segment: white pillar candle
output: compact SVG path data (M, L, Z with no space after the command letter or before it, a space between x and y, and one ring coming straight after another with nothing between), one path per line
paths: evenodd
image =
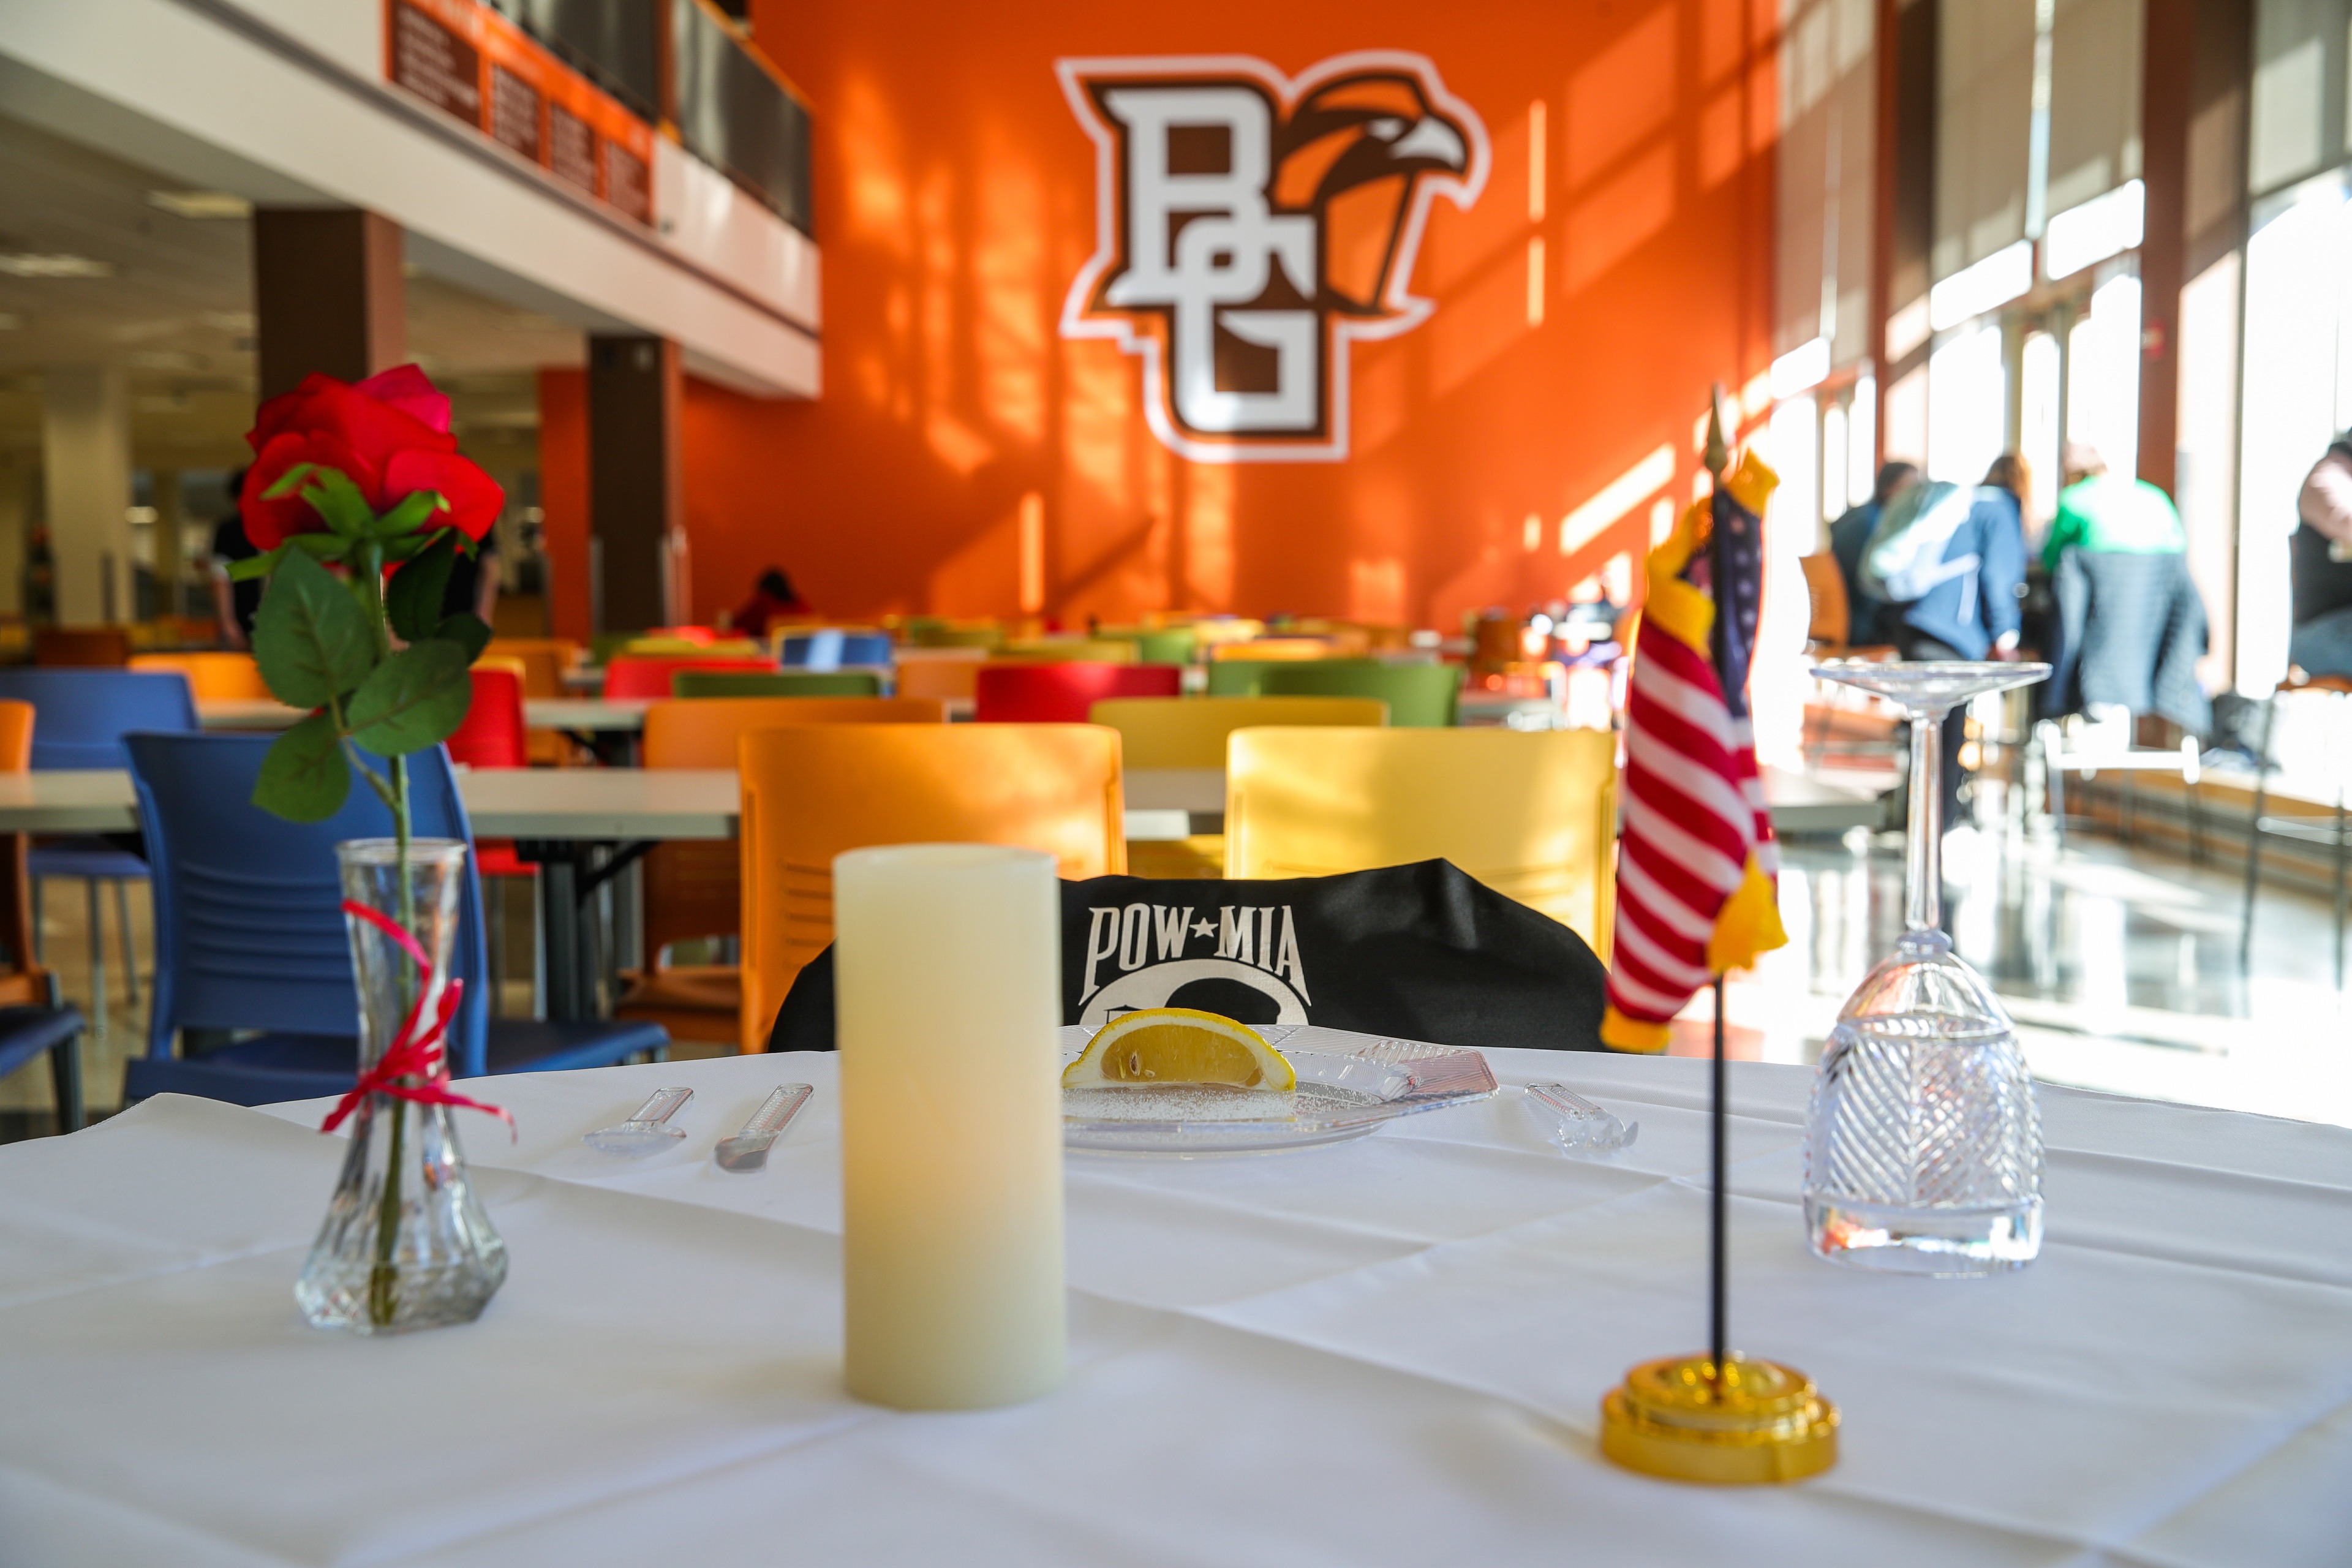
M1052 856L984 845L909 845L854 850L835 859L835 950L845 1216L845 1358L848 1390L859 1399L908 1409L978 1408L1023 1402L1056 1387L1065 1373L1064 1217L1059 1049L1059 900Z

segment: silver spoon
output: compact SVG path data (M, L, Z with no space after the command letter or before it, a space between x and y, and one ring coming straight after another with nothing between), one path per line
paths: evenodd
M694 1091L689 1087L657 1089L626 1121L583 1134L582 1142L604 1153L642 1158L669 1147L686 1136L684 1130L667 1126L668 1120L689 1100Z
M720 1140L714 1148L714 1157L720 1169L736 1173L749 1173L763 1168L771 1147L813 1092L813 1085L799 1083L781 1086L772 1092L738 1135Z

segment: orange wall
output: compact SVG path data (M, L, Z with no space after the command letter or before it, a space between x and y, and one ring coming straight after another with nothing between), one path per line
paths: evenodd
M691 383L686 410L687 508L698 616L734 605L762 565L782 563L827 612L1013 613L1020 608L1024 496L1042 500L1045 611L1069 622L1163 607L1323 613L1439 625L1479 605L1552 597L1647 539L1649 500L1573 554L1559 553L1560 519L1664 442L1677 453L1673 495L1691 493L1693 426L1711 380L1739 389L1768 364L1776 0L1556 0L1549 3L1206 0L1169 11L1055 0L972 7L887 0L753 0L756 36L815 105L817 219L824 267L824 395L814 403L761 402ZM1172 455L1144 426L1141 363L1107 342L1060 338L1063 297L1095 247L1095 151L1055 80L1056 57L1245 53L1294 75L1329 56L1367 47L1422 52L1483 119L1492 141L1491 177L1471 211L1434 201L1412 291L1436 302L1433 317L1398 338L1353 345L1352 455L1340 463L1193 463ZM547 408L550 452L579 443L555 427L579 416L576 395ZM1541 240L1540 325L1531 324L1529 270ZM1541 104L1540 198L1531 192L1537 104ZM559 484L547 478L551 540Z

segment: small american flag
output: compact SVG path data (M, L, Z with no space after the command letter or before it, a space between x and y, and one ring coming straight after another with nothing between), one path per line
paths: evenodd
M1649 590L1637 636L1626 720L1625 807L1617 875L1617 909L1602 1038L1612 1048L1655 1053L1666 1047L1669 1021L1720 972L1751 964L1757 953L1784 943L1774 889L1777 858L1756 760L1746 689L1760 602L1762 512L1778 479L1751 451L1717 487L1710 500L1695 504L1648 563Z

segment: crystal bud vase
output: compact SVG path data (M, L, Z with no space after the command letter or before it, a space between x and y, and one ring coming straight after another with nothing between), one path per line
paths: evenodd
M296 1286L297 1301L312 1325L366 1334L394 1333L469 1321L478 1317L505 1279L507 1251L473 1191L448 1107L370 1093L352 1115L349 1148L327 1216ZM359 1000L359 1068L362 1075L381 1060L412 1015L431 1021L451 976L467 871L462 841L412 839L404 868L393 839L363 839L338 845L343 897L385 916L412 934L431 965L425 973L392 936L354 917L345 917Z

